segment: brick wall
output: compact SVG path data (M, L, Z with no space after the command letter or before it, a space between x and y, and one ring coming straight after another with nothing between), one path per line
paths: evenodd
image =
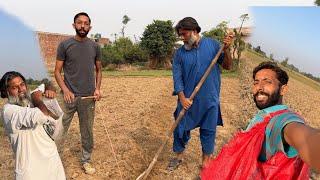
M49 73L52 73L54 69L56 57L57 48L60 42L71 37L73 37L73 35L61 34L55 33L43 32L37 31L36 34L39 42L41 54L43 58L48 69ZM105 45L110 43L110 40L107 38L100 38L98 42L102 47Z

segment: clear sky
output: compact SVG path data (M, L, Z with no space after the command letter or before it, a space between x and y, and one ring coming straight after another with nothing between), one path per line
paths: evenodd
M1 39L0 44L0 57L1 61L0 70L0 79L4 73L8 71L17 71L22 73L26 78L41 79L47 77L47 71L45 67L42 59L40 55L40 51L38 41L37 41L33 30L25 25L18 19L0 10L0 23L1 21L0 35Z
M175 23L184 17L189 16L195 17L204 31L209 30L214 27L223 20L228 21L231 27L236 27L240 25L239 15L249 13L250 20L244 26L252 26L252 17L248 7L253 5L262 6L266 5L275 6L282 6L286 5L295 6L313 6L314 0L261 0L257 3L256 0L200 0L196 1L192 0L113 0L92 0L88 1L80 0L56 0L52 1L36 0L29 0L25 1L17 0L9 0L7 1L0 1L0 15L8 19L6 21L1 19L1 25L0 32L1 40L0 42L1 52L0 56L1 62L8 61L8 65L12 69L24 66L28 73L31 69L36 79L40 76L46 77L45 69L41 69L42 66L39 49L37 45L31 43L30 39L35 37L31 33L31 31L42 31L67 34L73 34L75 33L72 27L73 18L75 14L81 11L85 11L91 16L93 29L90 33L101 33L103 36L115 40L112 34L121 32L123 15L128 15L131 19L127 25L126 31L126 36L133 38L134 34L139 38L143 32L145 27L155 19L166 20L171 20ZM7 70L4 65L0 65L0 75ZM29 44L18 49L12 47L21 47L22 44ZM22 33L25 37L21 38ZM25 48L30 47L30 49Z
M250 11L253 17L254 29L252 37L251 35L251 40L254 46L260 45L267 55L268 56L272 53L274 54L274 58L281 61L288 57L289 59L289 63L294 65L302 71L307 72L320 77L320 60L319 56L320 38L320 7L251 7Z

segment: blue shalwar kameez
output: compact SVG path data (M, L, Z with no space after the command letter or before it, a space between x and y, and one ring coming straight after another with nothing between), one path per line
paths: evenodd
M200 138L202 146L202 152L205 154L213 154L215 135L217 125L223 125L220 110L220 103L219 99L220 93L220 81L221 83L219 65L216 63L213 69L193 100L193 104L186 113L184 117L178 125L174 132L173 152L181 152L184 150L185 146L190 138L190 130L200 126ZM183 47L179 48L175 54L173 61L173 63L174 96L183 91L186 98L190 97L193 91L220 48L219 42L210 38L202 37L197 47L187 50ZM175 120L179 113L183 108L179 100L178 99L176 111L174 113ZM221 64L225 55L222 53L217 62Z

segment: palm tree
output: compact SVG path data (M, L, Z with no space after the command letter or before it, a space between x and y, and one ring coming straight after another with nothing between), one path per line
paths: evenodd
M125 32L124 32L126 24L131 20L127 15L124 15L122 19L122 22L123 26L121 30L122 37L126 36L125 35Z

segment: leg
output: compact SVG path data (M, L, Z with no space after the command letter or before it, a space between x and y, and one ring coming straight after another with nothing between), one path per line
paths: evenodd
M88 163L90 160L93 147L93 127L95 108L95 101L92 99L85 99L83 100L79 99L79 104L78 102L77 110L79 118L80 131L81 135L82 151L81 163Z
M202 161L202 167L203 167L207 164L211 157L214 149L214 145L215 141L216 130L201 129L200 127L200 137L202 148L202 154L203 152Z
M63 137L59 144L62 146L63 146L63 142L65 141L67 134L69 128L75 112L76 112L76 101L75 101L71 103L67 103L65 102L63 103L64 113L62 119L63 129L64 127L63 132Z
M182 138L179 137L178 128L176 128L174 132L173 150L175 154L175 157L169 161L168 170L172 171L178 168L178 167L181 163L183 159L183 153L185 149L185 147L188 142L190 138L190 131L184 131Z

